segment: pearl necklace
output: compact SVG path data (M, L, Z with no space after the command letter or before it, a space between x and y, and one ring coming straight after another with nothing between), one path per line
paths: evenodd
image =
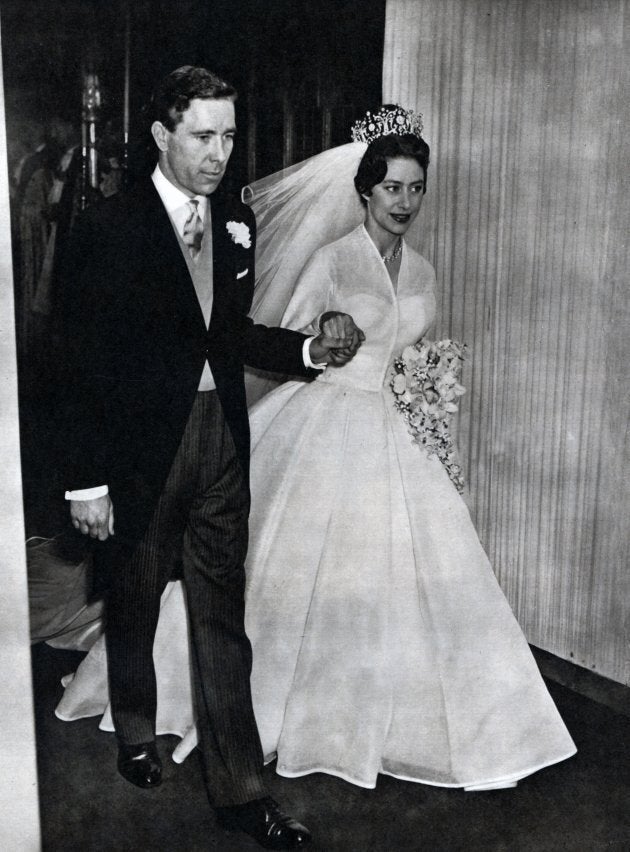
M399 236L397 245L393 252L389 255L385 254L381 254L381 258L385 264L390 263L396 260L400 255L402 251L402 240Z

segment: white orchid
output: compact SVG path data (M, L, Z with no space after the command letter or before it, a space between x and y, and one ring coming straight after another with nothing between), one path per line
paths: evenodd
M410 364L419 361L422 357L421 352L413 346L407 346L402 353L402 357L404 361Z
M392 386L394 393L399 394L403 394L406 389L406 383L405 374L399 373L394 376Z

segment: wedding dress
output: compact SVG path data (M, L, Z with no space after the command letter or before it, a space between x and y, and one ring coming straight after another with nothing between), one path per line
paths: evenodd
M509 786L535 771L571 756L576 749L549 695L522 632L500 588L475 531L466 506L439 461L414 445L388 385L393 358L428 331L435 315L434 269L405 243L396 289L373 242L362 225L316 252L307 265L288 304L282 325L309 331L309 323L326 310L349 312L367 337L354 359L341 368L327 368L314 382L289 381L261 399L250 411L252 432L250 549L247 561L246 628L253 647L252 697L266 760L277 758L277 772L289 778L318 771L336 775L362 787L374 787L379 773L439 786L479 789ZM173 758L180 761L196 743L188 677L185 601L180 582L165 590L154 654L158 683L158 732L174 732L184 737ZM103 725L110 728L103 642L100 638L67 685L56 714L65 719L105 713Z

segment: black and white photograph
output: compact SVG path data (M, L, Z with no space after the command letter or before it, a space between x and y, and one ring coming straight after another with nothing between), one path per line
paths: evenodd
M315 852L610 852L630 849L630 392L630 169L630 3L621 0L0 0L1 481L0 712L0 847L11 852L182 852L311 849Z

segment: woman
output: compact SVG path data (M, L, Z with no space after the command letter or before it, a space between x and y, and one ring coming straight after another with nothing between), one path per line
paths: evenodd
M355 358L343 367L326 369L313 383L287 382L252 408L252 497L246 626L253 648L252 696L266 759L277 757L277 772L288 777L324 771L365 787L374 787L379 773L436 785L482 790L514 785L520 778L573 754L576 750L546 690L523 635L499 587L473 527L465 505L440 462L414 445L388 386L392 362L405 347L416 342L432 324L435 314L434 269L402 239L418 215L426 188L429 151L417 117L397 107L385 107L355 128L355 142L252 188L261 231L261 285L257 316L268 320L286 305L282 325L314 332L335 310L352 314L366 339ZM319 245L292 288L306 249L305 232ZM160 620L184 620L172 597ZM172 646L159 653L158 670L173 658ZM61 715L67 717L74 683L62 701Z

